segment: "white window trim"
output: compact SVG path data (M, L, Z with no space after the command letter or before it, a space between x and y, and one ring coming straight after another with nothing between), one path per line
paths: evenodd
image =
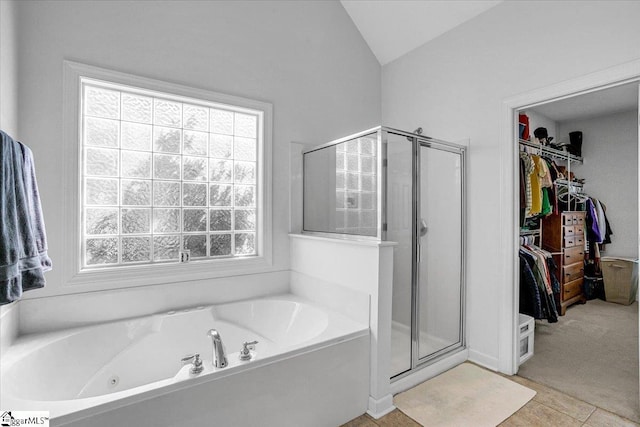
M104 289L151 285L250 274L273 271L272 248L272 104L127 74L70 61L64 61L63 111L64 183L64 208L63 251L62 267L65 286L81 286L93 289ZM187 263L161 263L82 270L81 246L82 236L80 224L81 195L81 146L79 113L81 88L81 77L141 88L146 90L169 93L180 97L191 98L256 110L263 112L263 142L258 148L258 160L261 164L258 177L257 214L257 229L263 232L258 240L258 256L200 260Z

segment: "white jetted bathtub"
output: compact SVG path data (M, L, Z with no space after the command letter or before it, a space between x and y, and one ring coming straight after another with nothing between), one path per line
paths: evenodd
M369 338L367 326L292 295L281 295L266 298L212 306L202 306L91 326L23 336L17 339L2 358L0 407L4 410L31 410L50 411L53 425L221 425L328 425L343 422L365 411L368 397L369 357ZM215 368L212 363L212 339L206 334L211 328L218 331L225 347L229 364L223 368ZM205 369L199 374L191 374L191 364L183 365L181 358L199 353ZM239 360L242 343L258 340L250 361Z

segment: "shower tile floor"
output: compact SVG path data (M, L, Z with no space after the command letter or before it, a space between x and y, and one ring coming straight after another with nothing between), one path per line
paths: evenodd
M577 427L581 426L588 427L605 427L609 426L624 427L640 426L640 425L597 407L545 386L518 376L504 376L537 392L534 398L500 425L502 427L557 426ZM415 427L421 425L397 409L377 420L365 414L348 422L340 427Z

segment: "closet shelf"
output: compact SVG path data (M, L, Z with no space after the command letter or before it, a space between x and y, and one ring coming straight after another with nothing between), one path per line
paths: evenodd
M520 232L520 236L532 235L536 235L540 234L540 229L521 229Z
M573 187L581 188L583 187L583 183L575 181L569 181L565 179L556 179L554 182L559 185L569 186L569 185Z
M536 149L540 151L543 154L549 155L551 157L562 160L567 160L579 163L583 163L583 158L572 154L568 152L541 145L527 140L520 139L519 141L520 145Z

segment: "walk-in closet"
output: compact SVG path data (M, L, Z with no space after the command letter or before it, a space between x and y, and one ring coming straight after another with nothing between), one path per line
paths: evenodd
M638 363L638 304L637 300L638 268L638 81L537 105L518 111L518 160L520 197L515 206L519 213L520 243L518 254L520 279L518 285L520 322L519 347L520 363L518 375L638 423L640 419Z

